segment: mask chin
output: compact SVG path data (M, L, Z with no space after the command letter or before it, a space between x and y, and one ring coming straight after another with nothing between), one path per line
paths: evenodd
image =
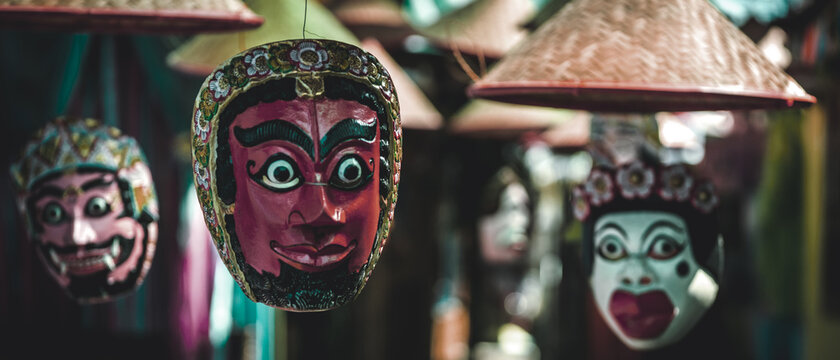
M42 253L45 265L61 277L67 279L68 283L65 289L73 298L84 302L98 302L133 288L140 270L138 265L133 268L124 281L109 283L109 275L117 268L124 265L134 250L136 238L127 238L115 234L110 240L100 244L90 244L83 246L86 251L99 251L105 253L97 260L106 264L104 269L89 274L77 275L70 272L67 263L61 260L60 256L64 254L72 254L78 250L78 246L60 247L47 243L41 242L38 249Z

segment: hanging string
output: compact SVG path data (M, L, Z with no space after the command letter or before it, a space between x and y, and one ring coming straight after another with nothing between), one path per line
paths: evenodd
M303 39L306 39L306 24L308 8L308 0L304 0L304 12L303 27L302 31Z
M474 82L479 82L480 78L466 61L462 55L457 44L453 43L452 46L453 55L458 63L466 74Z

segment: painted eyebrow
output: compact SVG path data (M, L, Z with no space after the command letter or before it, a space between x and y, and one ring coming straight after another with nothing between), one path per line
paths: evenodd
M49 185L45 185L38 190L38 192L33 195L32 200L34 203L45 197L50 197L61 198L64 192L64 190L58 187Z
M87 191L94 188L102 187L106 187L110 185L115 181L112 179L109 181L105 181L104 176L86 182L81 186L81 190L86 191Z
M647 239L651 232L660 227L665 227L669 228L678 233L684 233L684 230L677 225L669 221L665 220L661 220L652 224L646 229L641 238L643 240Z
M621 227L617 224L612 222L610 222L606 224L597 229L595 232L598 233L607 229L612 228L614 229L622 235L622 241L626 241L628 237L626 231Z
M254 127L248 128L234 127L234 134L237 140L245 147L252 147L267 141L274 140L284 140L292 143L298 146L306 152L314 160L313 140L298 127L285 120L276 119L264 122Z
M375 139L376 133L376 122L367 124L358 119L348 118L341 121L329 130L320 140L320 150L319 152L320 158L324 158L335 146L345 141L358 139L370 143Z

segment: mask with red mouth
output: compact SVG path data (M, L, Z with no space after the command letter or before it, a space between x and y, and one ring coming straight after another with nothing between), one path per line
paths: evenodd
M208 77L197 98L193 121L194 174L206 221L222 258L241 288L252 300L291 311L315 311L331 309L351 301L361 291L386 242L393 216L401 160L401 134L397 100L389 75L375 57L352 45L326 40L290 40L256 46L230 59Z
M683 165L663 166L657 163L637 161L615 168L595 167L587 181L573 191L574 214L584 224L583 255L584 271L588 276L597 308L610 328L625 345L636 350L657 349L677 342L689 332L713 303L717 295L723 260L722 240L719 234L715 214L718 201L712 185L695 177Z
M122 135L118 129L103 125L92 119L59 119L42 129L34 140L26 145L22 159L10 169L19 191L18 202L22 213L26 218L30 237L35 243L39 256L54 279L72 298L81 303L95 303L107 301L114 297L130 293L141 284L151 264L156 245L158 211L156 197L150 173L142 153L133 138Z

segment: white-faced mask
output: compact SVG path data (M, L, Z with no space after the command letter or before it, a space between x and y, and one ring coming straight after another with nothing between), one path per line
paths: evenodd
M482 255L487 262L494 263L507 263L515 261L521 258L527 248L528 238L528 228L530 221L529 196L524 186L519 183L511 183L504 188L499 197L499 205L497 211L480 219L479 224L479 233Z
M654 211L626 211L603 215L596 221L593 231L593 261L590 283L599 312L610 328L624 344L633 349L644 350L659 348L680 340L698 321L713 303L718 291L718 284L710 275L708 271L700 266L693 252L688 227L682 218L671 213ZM719 256L723 242L719 241L712 256Z

